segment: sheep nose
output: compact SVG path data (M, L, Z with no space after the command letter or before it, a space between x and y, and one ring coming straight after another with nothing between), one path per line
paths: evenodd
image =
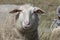
M28 21L23 22L27 25L30 25L30 22Z

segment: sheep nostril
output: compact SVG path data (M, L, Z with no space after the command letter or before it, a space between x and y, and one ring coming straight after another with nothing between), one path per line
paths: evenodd
M30 25L30 22L25 21L24 23L27 25Z

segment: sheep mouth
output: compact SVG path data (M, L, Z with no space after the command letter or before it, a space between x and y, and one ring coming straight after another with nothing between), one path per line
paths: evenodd
M24 29L27 30L31 29L31 27L29 26L25 26Z

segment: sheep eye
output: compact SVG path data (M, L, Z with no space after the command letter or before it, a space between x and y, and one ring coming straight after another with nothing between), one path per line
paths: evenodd
M19 12L16 16L16 21L19 17L19 13L20 14Z
M58 12L60 13L60 9Z
M31 16L35 14L33 13L32 13Z

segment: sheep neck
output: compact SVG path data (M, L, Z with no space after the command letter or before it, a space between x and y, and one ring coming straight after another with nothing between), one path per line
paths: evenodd
M25 37L25 40L38 40L38 34L37 30L33 30L35 31L25 32L19 31L20 37L21 35L24 39Z

